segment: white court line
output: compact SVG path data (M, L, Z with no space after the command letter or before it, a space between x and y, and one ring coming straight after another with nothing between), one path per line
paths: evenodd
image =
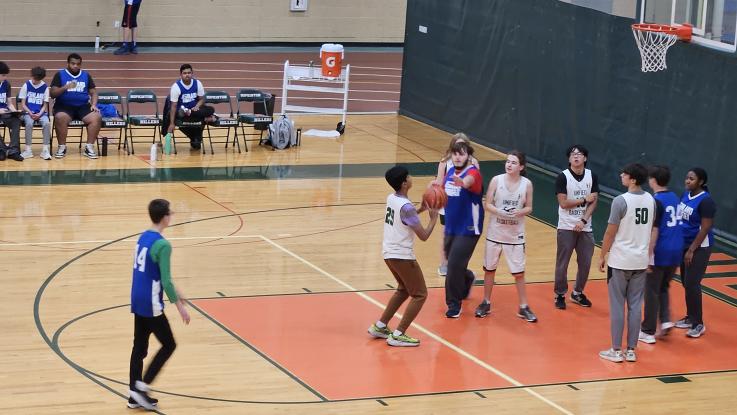
M41 245L55 245L78 244L82 244L99 243L99 244L112 242L114 240L79 240L75 241L40 242L5 243L0 243L0 247L20 246ZM168 240L189 240L212 239L223 239L246 238L261 238L261 235L229 235L224 236L204 236L182 237L175 237L165 238ZM132 241L139 235L136 235L119 241L117 242Z
M515 386L522 387L522 389L547 404L565 414L570 415L574 414L531 389L515 379L478 358L452 343L420 325L413 322L413 327L418 330L476 364L502 378ZM380 302L361 292L347 283L336 277L293 252L264 236L260 235L261 239L325 276L383 310L387 306ZM401 313L396 313L397 316L401 317Z
M84 69L91 73L94 72L110 71L121 72L144 71L148 72L155 71L163 71L173 73L174 71L170 68L150 68L146 69L142 68L127 68L123 70L119 68L85 68ZM207 72L223 72L246 73L276 73L283 74L283 70L278 71L268 70L230 69L197 69L196 73ZM355 72L350 74L351 77L358 76L369 76L382 77L401 78L402 75L383 74L365 73L359 73Z

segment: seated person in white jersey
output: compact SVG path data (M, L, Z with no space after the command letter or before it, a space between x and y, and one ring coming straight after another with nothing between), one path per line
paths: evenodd
M8 158L18 161L24 161L19 149L20 141L20 120L16 109L8 99L12 96L10 84L7 79L10 70L8 65L4 62L0 62L0 119L10 130L10 145L5 145L4 138L0 140L0 160L4 160Z
M59 145L55 157L63 158L67 153L66 142L69 121L80 120L84 122L87 127L87 143L82 154L91 159L98 158L93 145L97 140L102 121L97 105L97 96L95 83L89 73L81 69L82 59L80 55L73 53L67 57L67 68L60 70L51 81L50 97L55 99L53 110L55 120L54 124Z
M162 131L173 133L176 125L176 118L186 124L190 122L194 125L187 126L183 125L180 129L190 140L192 149L199 150L201 146L204 126L204 122L212 121L215 111L213 107L204 105L204 99L205 91L202 82L193 77L193 67L189 64L183 64L180 68L180 79L172 85L169 98L165 104L164 113L164 127Z

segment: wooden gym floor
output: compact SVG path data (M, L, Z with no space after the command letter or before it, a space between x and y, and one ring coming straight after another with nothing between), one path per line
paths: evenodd
M639 345L637 363L614 364L600 360L596 353L610 344L605 276L593 269L587 291L595 305L590 310L571 305L564 311L554 309L551 283L555 249L553 177L536 169L529 171L536 191L534 218L528 221L527 273L530 304L541 320L533 325L515 317L516 293L503 260L498 273L491 316L476 320L472 314L482 289L475 286L459 320L444 319L443 279L436 274L442 229L438 227L428 242L417 242L417 256L431 290L426 304L410 332L423 342L417 349L391 348L367 335L366 328L378 317L395 284L381 258L382 218L388 188L382 174L394 162L409 165L416 183L409 195L417 201L449 139L449 134L397 115L350 115L345 135L336 140L304 137L302 146L277 152L251 142L248 154L217 146L215 155L185 152L150 163L144 143L138 157L116 152L92 162L72 151L64 160L2 162L3 202L0 209L3 291L0 310L3 338L0 348L0 413L27 414L131 413L124 407L133 324L129 309L131 253L138 233L147 228L146 203L161 196L173 201L174 224L166 233L173 245L173 279L190 300L192 323L184 327L172 306L166 308L179 347L154 384L162 414L394 413L409 414L453 413L688 413L696 410L725 413L735 406L737 300L737 260L727 251L714 255L705 282L704 306L708 332L695 341L678 331L652 345ZM502 171L501 154L477 146L485 181ZM299 127L329 129L336 124L333 117L297 117ZM676 319L684 313L683 290L674 282L671 296ZM609 207L605 200L597 211L595 226L600 233ZM470 265L480 274L484 243L479 243ZM169 60L169 56L140 55L147 60ZM372 56L361 56L370 67Z

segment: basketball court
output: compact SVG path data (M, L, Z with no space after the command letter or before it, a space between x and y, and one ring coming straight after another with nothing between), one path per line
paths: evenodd
M517 294L504 260L500 264L489 317L474 318L473 312L483 295L478 278L459 319L445 319L444 278L437 275L442 231L438 226L428 241L414 245L429 289L428 300L408 332L422 341L419 348L393 348L365 331L379 317L397 285L382 259L381 246L386 196L391 190L382 175L393 164L407 165L415 181L409 198L419 202L425 185L433 179L451 134L398 114L404 54L398 47L347 51L351 74L346 133L335 139L303 136L301 145L280 152L251 141L247 153L216 143L214 155L189 150L184 138L177 154L151 161L145 131L136 142L135 155L117 149L116 131L102 131L113 140L109 156L90 161L81 155L71 137L69 154L62 160L4 161L0 175L4 196L0 211L0 273L3 277L0 412L16 414L144 413L126 407L133 320L130 311L131 258L138 235L150 225L145 206L159 196L172 202L173 220L165 235L173 245L172 272L175 284L186 295L192 321L185 327L171 304L166 309L177 343L176 351L152 386L162 414L374 414L496 413L577 414L728 412L737 404L733 391L737 372L737 253L726 243L712 253L703 286L707 334L695 341L676 329L653 345L638 343L638 362L617 364L599 359L598 352L610 346L606 275L596 270L597 247L586 292L594 306L588 310L568 302L567 311L553 307L557 204L554 194L555 171L532 165L528 174L535 187L534 210L526 224L527 288L530 305L540 320L533 325L517 317ZM246 87L280 93L284 61L307 65L318 52L296 48L287 50L214 53L142 53L136 56L84 53L83 67L92 74L99 90L153 89L161 106L181 63L190 63L206 88L235 92ZM24 82L28 66L63 67L67 52L2 52L0 58L13 68L9 78L14 86ZM484 181L503 172L504 153L474 142ZM302 129L334 129L339 115L296 115L295 124ZM679 280L670 285L673 318L685 315L684 293ZM598 232L604 229L612 195L606 194L593 219ZM481 279L484 241L480 240L469 265ZM296 95L302 106L325 100L318 93ZM569 280L575 279L576 261L570 261ZM153 338L148 358L159 346ZM277 97L275 114L283 105ZM397 324L401 309L389 326Z

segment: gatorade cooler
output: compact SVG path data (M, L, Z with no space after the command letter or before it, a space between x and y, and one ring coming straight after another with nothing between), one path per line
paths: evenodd
M338 78L341 73L341 67L344 54L344 49L342 44L323 44L320 51L320 55L322 64L322 76L328 78Z

